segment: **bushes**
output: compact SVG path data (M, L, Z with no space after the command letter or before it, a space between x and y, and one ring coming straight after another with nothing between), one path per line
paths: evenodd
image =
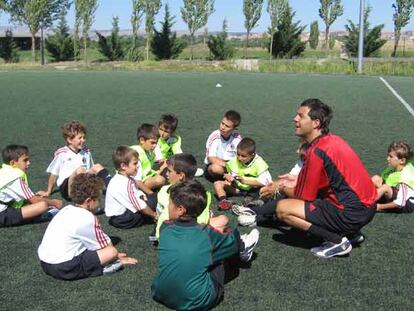
M15 63L19 61L18 50L18 49L13 39L13 35L11 30L6 30L5 34L5 38L1 41L0 42L0 58L4 58L2 59L7 63Z

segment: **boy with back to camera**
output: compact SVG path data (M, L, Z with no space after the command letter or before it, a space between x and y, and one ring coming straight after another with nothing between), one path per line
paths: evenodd
M26 221L41 215L49 211L49 207L62 208L62 200L42 198L34 194L28 185L27 171L28 171L30 164L29 151L27 147L22 145L8 145L2 150L3 164L0 170L0 226L13 226L22 224Z
M376 175L372 177L372 180L377 189L378 198L377 211L394 210L406 213L414 212L414 166L411 161L413 157L413 153L408 143L400 141L394 141L388 148L388 154L387 158L388 166L382 173L381 176Z
M100 164L94 164L90 150L85 146L86 138L86 126L82 123L78 121L71 121L64 124L62 128L63 135L66 145L55 152L53 160L49 165L46 171L50 174L48 182L47 190L39 192L39 195L46 196L51 194L54 184L56 183L63 198L68 201L71 201L70 194L71 184L74 177L79 174L87 172L90 173L95 174L102 179L107 187L112 175Z
M145 219L156 220L158 215L147 205L146 198L143 192L139 190L133 177L136 176L138 168L138 152L127 146L119 146L113 153L113 161L117 174L111 180L106 191L105 206L105 213L109 220L109 224L115 227L123 229L128 229L142 225Z
M46 230L38 251L41 266L45 273L55 278L65 280L75 280L89 277L93 277L118 271L123 265L136 264L137 260L129 257L124 253L119 253L112 243L110 239L101 229L99 219L92 213L98 208L102 193L103 184L101 179L94 174L81 173L74 177L71 190L73 204L67 206L53 218Z
M198 224L196 219L204 209L206 205L206 192L203 186L197 181L185 181L171 186L170 193L169 214L170 220L162 223L159 247L159 272L152 285L152 296L154 300L170 308L180 310L206 310L215 306L220 300L224 291L224 278L225 274L223 260L239 254L241 261L250 261L259 237L258 229L253 229L250 233L240 236L238 229L219 231L207 225Z
M206 148L206 156L204 161L206 165L205 174L206 179L212 182L222 179L226 171L226 162L230 160L236 156L236 148L241 139L240 134L236 131L241 121L241 117L239 113L233 110L229 110L224 115L220 123L218 130L213 131L207 139Z

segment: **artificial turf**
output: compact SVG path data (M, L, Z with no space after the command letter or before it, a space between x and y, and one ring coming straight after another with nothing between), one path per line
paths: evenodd
M60 129L65 120L78 119L86 123L88 130L88 144L96 161L112 169L111 158L112 150L119 145L135 143L136 128L142 123L156 123L162 113L175 113L179 119L178 132L183 136L183 149L194 154L200 164L204 156L205 142L210 132L216 129L224 112L232 108L242 113L241 133L256 140L259 152L269 164L274 177L289 170L295 162L298 139L294 136L292 119L300 102L309 97L319 97L334 109L331 131L342 135L357 151L371 174L378 173L385 165L387 146L392 140L403 139L413 144L414 119L377 77L274 74L126 72L31 72L0 72L0 141L2 146L12 143L26 144L31 150L30 186L34 190L44 189L47 182L45 170L55 150L64 144ZM226 285L225 296L217 310L377 309L413 309L412 294L414 279L412 266L413 250L413 215L380 214L363 230L368 239L348 257L324 260L313 257L308 248L320 242L289 228L263 227L259 228L261 235L254 262L240 269L239 275ZM156 310L164 308L151 300L150 286L157 270L157 253L147 240L153 226L147 226L129 230L121 230L108 226L104 216L99 216L104 231L119 241L116 247L139 260L138 265L113 275L72 282L59 281L45 275L39 265L36 252L47 223L0 229L0 310L25 309L35 310L122 309ZM410 104L414 103L413 78L385 78ZM210 190L211 185L204 183Z

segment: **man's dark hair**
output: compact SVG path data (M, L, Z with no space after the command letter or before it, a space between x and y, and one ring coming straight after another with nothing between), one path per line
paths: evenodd
M195 219L202 213L206 206L207 198L206 192L203 186L199 182L194 180L182 182L172 185L169 191L171 200L177 207L180 206L184 207L186 209L186 213L182 218L188 218Z
M256 146L255 142L252 138L246 137L242 139L237 146L237 151L242 151L246 152L250 155L254 154L256 151Z
M163 126L165 130L170 131L168 132L173 133L176 129L178 125L178 120L176 116L172 114L163 114L160 119L159 122L159 126Z
M182 154L177 154L172 156L171 158L167 160L167 164L172 166L173 169L178 173L184 173L185 177L186 180L190 180L193 179L197 170L197 163L195 158L193 155L186 153L180 153Z
M241 122L241 118L240 114L236 111L232 110L228 110L224 115L224 119L225 118L231 121L233 124L235 128L239 126Z
M93 200L96 200L101 198L103 186L103 182L101 178L94 174L87 173L83 173L75 176L71 185L70 194L72 201L76 204L82 204L89 198Z
M151 124L143 123L137 130L137 139L139 142L140 138L143 138L144 140L153 139L158 139L159 137L159 133L157 127Z
M306 100L299 106L304 107L308 107L310 110L308 114L312 121L313 120L318 120L320 121L320 125L319 129L321 130L322 134L328 134L329 132L329 125L333 115L332 109L327 105L323 103L320 99L312 98Z
M29 153L28 147L23 145L7 145L2 151L2 152L3 163L8 164L13 160L17 162L19 158L24 155L28 155Z

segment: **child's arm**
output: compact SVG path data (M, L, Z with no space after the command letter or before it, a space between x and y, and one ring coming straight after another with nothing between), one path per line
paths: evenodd
M157 213L150 208L151 207L146 206L146 207L140 210L139 212L152 218L156 221L158 218L158 217Z
M397 203L391 202L389 203L381 204L377 204L377 211L382 211L390 209L395 209L400 207L396 204Z
M243 184L250 186L254 188L259 188L265 186L256 178L250 177L236 176L235 179L239 181Z
M50 199L42 197L39 195L35 195L31 199L27 200L32 204L43 201L47 203L49 205L47 206L52 206L59 209L63 206L63 201L58 199Z
M240 236L239 232L237 228L231 229L227 229L222 233L209 229L212 227L207 227L208 233L210 237L210 240L212 244L212 252L213 262L215 263L232 256L239 252L240 244Z
M47 190L45 191L41 191L37 192L37 194L43 197L48 196L50 195L55 184L57 179L57 176L53 174L50 174L49 177L48 181Z
M140 180L135 180L135 181L137 188L144 192L145 194L149 195L153 193L153 191Z

